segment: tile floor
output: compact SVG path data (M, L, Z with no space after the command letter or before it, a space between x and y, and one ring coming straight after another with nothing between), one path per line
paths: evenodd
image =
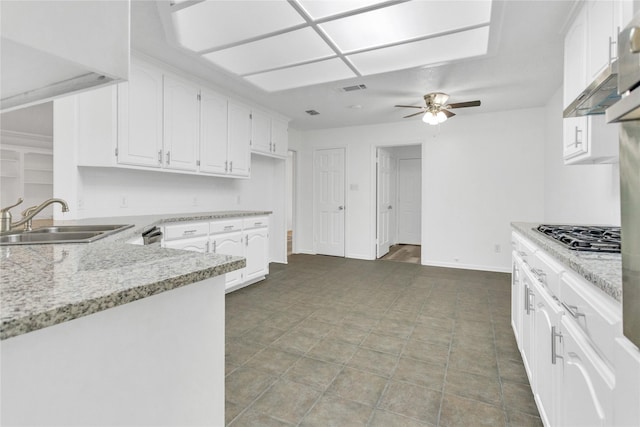
M271 273L265 281L226 295L226 423L232 427L251 426L532 426L541 424L520 356L510 326L510 275L506 274L437 268L396 262L366 261L322 256L292 255L288 265L271 264Z

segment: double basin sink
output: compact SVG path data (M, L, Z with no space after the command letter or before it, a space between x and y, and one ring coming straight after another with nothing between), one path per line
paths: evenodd
M134 226L130 224L128 225L72 225L43 227L35 229L31 231L11 231L0 233L0 246L5 245L47 244L74 243L89 243L100 239Z

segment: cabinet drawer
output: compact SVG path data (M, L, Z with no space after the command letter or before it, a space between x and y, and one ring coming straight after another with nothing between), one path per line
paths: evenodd
M561 302L565 310L567 318L572 320L584 333L587 338L591 341L591 345L610 362L614 362L614 340L622 335L621 318L621 307L607 296L580 277L570 272L565 272L562 277Z
M248 229L255 228L268 227L269 221L268 222L268 217L264 216L266 217L257 217L245 218L243 221L243 226L245 230Z
M230 232L242 230L242 226L243 224L241 219L234 219L231 220L214 221L210 223L209 228L211 234L225 233Z
M559 297L560 293L561 274L568 269L564 266L555 260L545 252L540 250L530 257L528 261L533 274L542 285L547 288L548 291L551 295Z
M196 237L201 236L207 236L209 231L209 223L205 222L200 222L196 223L190 223L171 225L166 225L164 228L164 240L172 240L179 239Z
M533 255L538 249L534 244L529 241L524 237L518 233L512 231L512 247L515 252L529 265L530 259Z

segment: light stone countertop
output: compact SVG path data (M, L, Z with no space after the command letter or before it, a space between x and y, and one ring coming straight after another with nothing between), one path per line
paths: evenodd
M0 336L2 340L97 312L242 268L246 265L245 258L213 254L203 254L187 251L161 248L159 244L143 246L126 243L134 239L151 226L186 221L202 221L263 215L269 215L270 211L227 211L223 212L103 218L73 221L56 221L56 225L67 224L134 224L134 227L91 243L0 246Z
M512 227L540 247L600 289L615 300L621 303L622 297L622 267L620 254L588 252L569 250L557 242L536 230L539 223L512 222Z

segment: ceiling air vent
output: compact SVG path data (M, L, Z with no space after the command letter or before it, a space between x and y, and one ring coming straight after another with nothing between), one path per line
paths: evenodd
M362 90L363 90L367 88L365 84L360 84L358 85L354 85L341 88L342 91L347 92Z
M314 110L306 110L305 112L310 115L312 116L321 114L318 111Z

